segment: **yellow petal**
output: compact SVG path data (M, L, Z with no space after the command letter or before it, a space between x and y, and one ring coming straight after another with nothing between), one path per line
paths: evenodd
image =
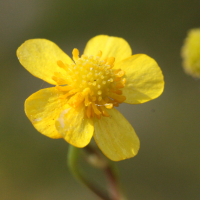
M143 103L156 98L157 97L163 92L164 86L164 80L161 69L159 67L155 60L146 55L142 54L138 54L130 57L116 64L113 68L118 69L119 68L126 72L125 73L126 83L124 88L122 89L123 93L123 95L127 97L126 98L125 102L127 103L134 104L138 104Z
M59 115L65 104L66 106L67 100L65 99L60 99L59 97L64 94L58 90L54 87L52 88L48 88L40 90L32 95L26 99L25 104L25 111L27 116L30 120L35 128L41 133L51 138L62 138L62 135L58 133L58 132L55 127L55 122Z
M193 76L194 77L200 78L200 28L194 28L196 29L191 29L188 33L187 37L184 42L181 53L183 60L183 66L186 73Z
M132 55L132 51L128 43L122 38L104 35L99 35L95 37L94 37L88 41L88 42L85 48L84 53L88 56L92 56L90 55L96 56L100 50L103 53L101 57L103 60L108 57L115 57L115 63L116 63Z
M66 74L66 71L57 65L57 61L61 60L64 63L69 64L73 62L70 57L66 54L54 43L48 40L44 39L32 39L25 42L18 48L17 52L17 56L21 64L33 75L51 84L56 84L56 83L52 78L55 74L54 75L55 72L57 77L63 78L63 74Z
M99 120L95 118L94 124L95 130L94 134L94 138L97 144L104 154L110 159L114 161L118 161L133 157L137 154L140 146L140 143L138 138L132 126L131 125L124 117L120 112L113 108L114 109L108 110L107 110L110 116L111 117L103 117Z
M67 142L74 146L81 148L86 146L90 141L93 135L94 129L93 121L92 119L88 119L85 115L85 107L83 106L79 106L79 108L74 109L76 108L71 107L68 105L66 105L64 110L61 113L59 117L56 122L56 127L58 131L63 137Z

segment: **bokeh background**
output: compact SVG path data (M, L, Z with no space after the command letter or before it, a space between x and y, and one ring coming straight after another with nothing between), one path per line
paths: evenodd
M66 160L68 145L63 139L53 140L42 135L35 130L25 115L24 110L24 100L30 95L40 89L49 86L43 81L34 77L20 65L16 56L16 50L25 40L33 38L46 38L54 42L70 55L74 47L78 48L82 54L87 41L92 37L101 34L123 37L128 41L134 53L144 53L154 58L162 69L166 81L164 93L157 99L141 105L120 105L119 109L132 124L141 141L141 148L138 155L134 158L116 163L119 168L124 191L128 200L200 200L200 194L200 107L200 82L185 74L182 68L182 61L180 55L180 50L188 30L192 28L200 27L200 0L177 0L173 1L157 0L83 0L7 0L0 2L0 80L1 86L0 95L0 200L48 200L61 199L74 200L79 199L83 200L98 199L94 194L73 179L66 165ZM98 171L91 177L101 185L102 184Z

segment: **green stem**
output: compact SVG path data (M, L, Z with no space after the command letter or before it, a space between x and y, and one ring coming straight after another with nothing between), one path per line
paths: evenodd
M84 148L88 153L92 154L90 155L95 155L98 159L99 166L102 166L99 168L103 169L107 179L109 188L109 195L111 200L118 200L122 199L122 194L120 193L119 186L118 176L116 164L113 162L109 161L98 152L95 148L90 145L89 145Z
M84 184L96 194L104 200L110 200L110 198L96 187L95 185L85 178L78 168L77 165L78 167L77 163L80 152L81 149L75 147L71 145L70 144L68 155L68 165L72 173L76 179L80 181Z

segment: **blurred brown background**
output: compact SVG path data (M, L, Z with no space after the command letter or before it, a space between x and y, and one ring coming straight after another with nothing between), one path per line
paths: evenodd
M200 0L178 0L174 1L156 0L123 0L83 0L59 0L14 0L1 0L0 5L0 79L1 85L0 96L0 200L50 200L59 199L80 200L97 199L89 190L73 179L66 165L66 159L68 144L63 140L53 140L42 135L35 130L25 115L23 105L26 98L34 92L49 85L34 77L20 65L16 56L16 50L25 40L33 38L46 38L53 41L71 56L72 49L76 47L82 52L87 41L92 37L99 34L104 34L122 37L128 41L134 53L144 53L154 58L159 64L163 72L166 81L164 93L157 99L141 105L121 105L119 109L131 123L135 129L141 141L141 148L138 155L134 158L119 162L118 165L121 172L121 180L128 200L200 200L200 194L200 105L200 80L195 80L184 73L181 65L180 50L187 33L188 29L200 27ZM101 184L98 173L94 173L93 179Z

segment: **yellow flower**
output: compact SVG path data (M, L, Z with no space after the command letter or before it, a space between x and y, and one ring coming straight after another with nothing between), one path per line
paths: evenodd
M83 54L80 58L78 49L73 49L73 60L67 55L54 43L45 39L36 39L28 40L19 47L17 51L17 55L21 64L31 73L35 76L55 86L50 88L43 89L31 95L25 102L25 112L35 128L41 133L51 138L63 138L73 146L81 148L87 146L93 136L97 144L104 154L113 161L117 161L129 158L135 156L138 152L140 144L139 140L133 128L120 112L114 108L123 102L131 104L138 104L146 102L157 97L163 92L164 84L163 76L161 71L155 60L143 54L132 55L132 51L128 43L122 38L103 35L99 35L88 41Z
M182 48L182 51L183 65L185 72L194 77L200 78L200 28L198 29L194 29L190 30Z

